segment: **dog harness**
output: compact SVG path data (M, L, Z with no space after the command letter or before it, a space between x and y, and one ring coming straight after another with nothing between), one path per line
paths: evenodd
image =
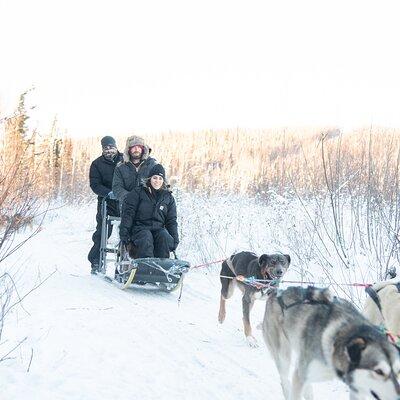
M296 301L290 304L285 304L283 300L282 295L283 291L278 291L277 298L278 303L282 309L282 313L286 310L294 306L300 305L303 304L323 304L328 305L332 303L330 300L315 300L314 297L314 292L315 288L313 286L309 286L306 288L301 288L301 300ZM334 297L333 302L337 301L337 297Z
M271 280L272 281L267 284L262 284L256 279L257 278L253 276L251 277L247 277L242 283L252 287L256 290L261 292L262 296L265 296L271 290L271 286L275 286L279 284L279 279ZM229 268L236 278L236 273L234 269L233 262L235 255L233 255L233 256L225 260Z

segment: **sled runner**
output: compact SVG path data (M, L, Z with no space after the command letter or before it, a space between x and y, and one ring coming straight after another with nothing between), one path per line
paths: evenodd
M108 239L109 235L109 226L113 225L114 229L118 229L121 218L107 215L106 197L102 202L102 224L100 250L99 272L107 279L116 283L123 289L127 288L132 284L144 285L145 284L152 284L167 292L171 292L177 289L182 283L184 274L189 271L190 266L189 262L178 259L174 253L175 258L134 258L130 257L129 252L122 244L118 243L114 244Z

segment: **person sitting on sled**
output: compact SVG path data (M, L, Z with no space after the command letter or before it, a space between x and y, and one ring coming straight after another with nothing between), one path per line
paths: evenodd
M123 204L122 211L120 229L120 238L123 245L129 248L133 244L135 258L169 258L170 252L175 250L179 242L177 223L177 216L175 200L171 192L167 189L165 177L165 170L161 164L156 164L151 170L148 178L142 186L134 189L127 195Z

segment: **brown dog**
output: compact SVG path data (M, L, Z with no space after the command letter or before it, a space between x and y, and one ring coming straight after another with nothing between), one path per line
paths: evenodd
M252 330L250 322L250 313L256 298L260 299L266 297L266 290L253 287L242 282L243 279L251 277L268 280L282 277L287 270L290 264L290 256L282 254L264 254L258 257L253 253L249 252L241 252L233 255L222 263L220 278L222 287L221 287L220 310L219 308L218 322L223 323L226 316L226 300L230 298L233 294L236 285L243 293L242 304L244 331L247 341L251 347L256 347L257 343L252 334Z

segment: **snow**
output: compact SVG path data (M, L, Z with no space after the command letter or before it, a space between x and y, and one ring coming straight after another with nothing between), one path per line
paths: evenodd
M227 317L223 325L217 323L219 300L219 264L189 272L185 279L181 302L177 303L179 293L164 293L149 287L134 286L125 292L100 278L90 275L86 257L91 245L91 235L95 225L95 203L86 206L64 207L49 214L42 231L6 263L8 267L22 265L17 281L20 293L24 293L54 272L47 281L26 298L7 318L0 348L0 357L20 341L28 337L13 354L13 358L0 363L0 398L7 400L33 400L172 399L283 399L277 371L256 326L261 322L265 303L257 301L252 313L252 325L259 347L250 349L243 334L241 314L241 298L238 292L227 304ZM266 241L274 227L273 210L259 202L233 198L206 199L180 194L178 203L180 212L182 241L178 250L182 258L191 261L193 265L227 256L233 251L246 249L257 251L267 248L287 252L284 236L277 232ZM318 398L341 400L349 398L347 390L339 381L313 385ZM269 221L270 227L263 223L258 222Z

